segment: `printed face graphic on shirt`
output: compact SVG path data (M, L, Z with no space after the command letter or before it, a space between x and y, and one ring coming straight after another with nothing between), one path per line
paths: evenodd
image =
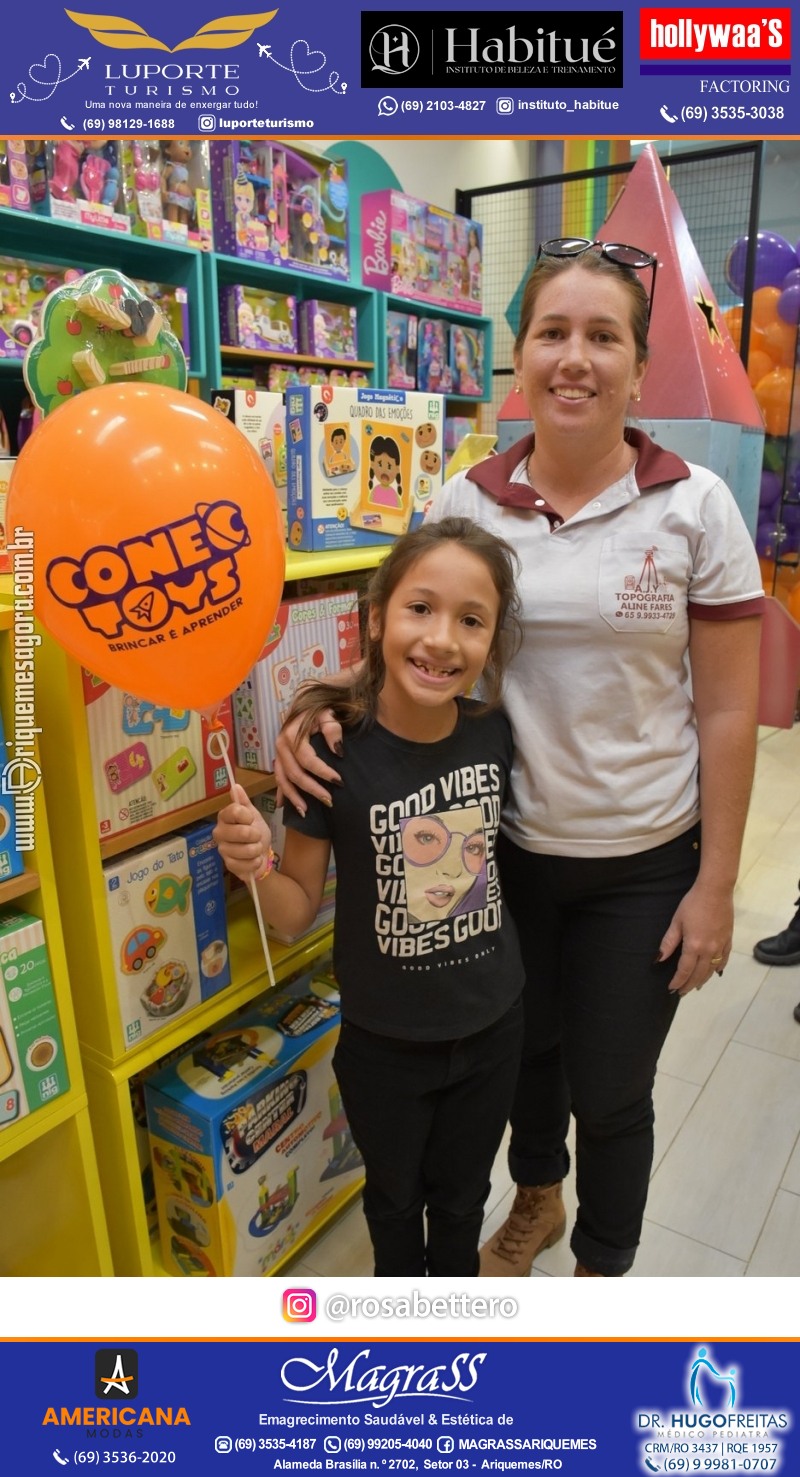
M486 842L480 805L410 818L402 822L402 841L407 910L410 918L419 923L431 922L482 907L485 900L486 865Z

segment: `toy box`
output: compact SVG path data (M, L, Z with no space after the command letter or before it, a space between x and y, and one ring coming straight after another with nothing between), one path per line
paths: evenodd
M387 314L387 335L388 383L391 387L405 389L414 389L417 384L418 319L415 315L389 310Z
M122 234L130 234L131 224L126 208L122 177L122 142L114 139L93 143L65 136L57 140L41 142L34 164L34 172L46 180L44 190L32 189L32 200L35 211L55 218L107 229Z
M218 251L255 261L292 267L326 277L349 280L347 167L344 161L333 159L307 148L288 147L282 142L250 138L234 139L211 144L211 171L215 245Z
M145 1094L164 1267L172 1274L258 1276L268 1272L326 1220L349 1196L362 1179L362 1163L346 1122L331 1065L339 1024L338 994L330 977L305 976L262 997L259 1005L229 1019L179 1059L145 1081Z
M211 404L233 422L255 448L272 480L283 512L285 534L286 528L287 485L287 462L285 432L285 416L283 396L280 391L234 389L211 391ZM269 487L265 484L265 496L271 495Z
M302 352L316 357L355 361L358 357L357 336L357 316L356 309L343 304L310 299L299 304L299 339Z
M83 682L94 791L100 840L174 812L187 805L227 792L228 780L219 740L198 713L183 709L169 709L137 698L106 683L83 670ZM232 740L230 705L225 702L219 713L228 741Z
M141 138L121 143L125 202L132 233L170 244L211 250L214 245L210 191L210 168L208 148L204 141L193 141L181 138Z
M349 667L360 655L358 597L353 589L300 600L286 600L279 606L274 625L257 662L246 679L235 691L232 698L238 762L244 768L269 772L272 768L275 740L299 684L311 678L321 679Z
M293 296L237 284L223 286L220 293L220 331L222 344L265 351L298 352L298 338L296 300Z
M339 549L387 543L419 521L441 486L444 412L444 397L394 389L353 389L324 386L317 390L303 386L287 390L288 514L290 547L305 549Z
M0 139L0 206L29 212L32 204L25 141L21 139Z
M10 573L12 569L12 561L7 549L8 537L6 510L11 474L16 463L16 458L0 456L0 574Z
M402 296L454 307L466 312L480 313L482 298L482 225L392 189L363 194L361 204L362 275L364 285Z
M42 921L12 907L0 909L0 1109L0 1129L68 1091L69 1082Z
M13 793L5 789L5 777L8 753L2 717L0 713L0 883L24 872L24 862L18 847L17 836L16 810ZM2 477L2 468L4 464L0 461L0 477Z
M445 320L425 317L420 317L418 327L417 370L417 386L419 390L440 393L450 393L453 388L452 372L450 367L449 326Z
M166 837L153 846L130 853L104 864L103 877L112 939L121 1025L126 1051L230 984L222 864L212 838L213 820L178 835Z
M461 325L452 323L450 327L450 366L452 373L452 391L456 394L481 396L484 391L484 359L485 337L483 330L469 325Z

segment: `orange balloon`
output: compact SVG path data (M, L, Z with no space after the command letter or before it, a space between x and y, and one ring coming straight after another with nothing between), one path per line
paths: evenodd
M755 386L763 378L770 373L775 366L769 354L759 349L751 349L748 356L747 373L751 385Z
M778 366L792 368L795 362L798 334L798 325L792 325L777 317L774 322L763 328L764 347Z
M754 386L755 397L763 413L767 433L776 436L788 435L790 418L793 374L788 368L775 368Z
M254 447L219 411L187 394L157 385L124 382L84 391L46 417L24 445L10 481L8 514L11 527L33 534L34 608L43 625L76 660L105 681L134 695L170 707L213 711L245 677L257 660L276 613L284 582L284 546L281 513L275 489Z
M751 321L758 327L764 328L775 321L777 317L777 304L781 294L781 289L775 286L766 286L756 290L753 294L751 302Z
M750 353L757 349L769 353L767 346L763 329L757 325L751 323L748 344Z
M796 621L800 624L800 582L797 582L790 591L786 602L789 612Z
M723 310L722 314L734 343L737 350L741 348L741 333L742 327L743 307L737 305Z

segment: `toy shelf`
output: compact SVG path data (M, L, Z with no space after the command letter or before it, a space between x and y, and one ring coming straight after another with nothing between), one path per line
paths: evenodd
M0 1218L0 1275L110 1275L113 1269L91 1130L60 917L53 860L50 849L43 784L33 790L35 850L30 853L32 866L19 876L0 884L0 903L18 899L25 910L42 919L70 1086L62 1095L0 1130L0 1200L14 1211ZM0 607L0 698L6 716L13 714L13 614L4 579Z
M201 265L203 253L194 248L171 245L127 234L0 207L0 237L3 255L59 266L84 268L109 267L135 278L183 287L187 292L191 357L190 374L202 380L206 377L206 327ZM4 375L13 366L21 377L22 360L0 360Z
M491 318L459 310L449 306L394 294L378 293L378 310L381 323L385 323L387 312L393 311L411 314L421 317L442 319L454 324L481 330L484 335L484 392L480 395L467 395L454 392L446 392L446 401L458 406L477 405L491 401L491 383L493 356L493 323ZM386 383L388 376L388 341L385 333L381 335L380 351L377 357L377 372L379 384Z
M220 354L223 361L247 363L252 362L264 362L295 363L326 368L342 368L346 364L349 369L361 369L371 372L375 366L373 361L365 360L341 360L334 357L318 357L295 351L259 350L227 345L221 345Z
M383 545L375 548L363 547L344 551L303 551L287 550L284 579L288 582L300 579L321 578L346 572L355 572L376 567L389 552L391 545Z
M224 797L216 796L194 803L157 820L139 825L99 843L99 851L102 859L107 860L141 845L157 840L161 836L215 814L221 807ZM237 781L251 797L262 794L275 788L275 780L272 774L245 770L234 767L234 773Z

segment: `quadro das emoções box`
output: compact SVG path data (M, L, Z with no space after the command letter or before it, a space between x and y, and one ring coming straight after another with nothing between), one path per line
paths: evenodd
M291 548L318 550L343 549L389 543L419 522L442 485L445 397L397 389L354 389L300 386L286 391L286 427L288 462L288 539Z
M345 1119L331 1063L339 1025L339 995L329 976L308 975L264 994L259 1003L226 1020L145 1084L148 1124L164 1267L172 1274L258 1276L269 1270L327 1218L361 1181L361 1161Z
M351 589L282 602L259 658L246 679L237 687L232 698L238 762L243 768L269 772L272 768L276 737L299 684L310 679L322 679L348 667L360 657L360 644L357 591Z
M67 1091L69 1082L42 920L8 906L0 911L0 1117L0 1128L25 1116Z

